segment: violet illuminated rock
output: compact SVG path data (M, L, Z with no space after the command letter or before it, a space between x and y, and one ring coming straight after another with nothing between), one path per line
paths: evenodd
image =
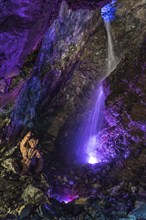
M65 90L60 92L59 98L61 97L64 102L64 106L57 114L54 121L48 131L48 133L55 134L57 137L58 152L62 159L64 154L65 156L64 160L76 162L77 147L77 142L80 138L86 122L91 111L91 106L93 105L91 96L95 94L97 85L99 81L103 76L106 70L107 54L106 33L103 28L98 30L97 30L87 43L84 51L81 57L81 61L74 71L74 77L70 84L66 86ZM108 80L104 83L105 87L104 92L108 97L106 103L108 105L108 109L105 113L105 118L112 128L112 129L116 129L112 136L120 134L123 136L124 142L117 140L119 152L122 144L122 151L124 151L125 145L129 145L126 132L126 124L130 116L123 111L124 122L124 126L120 121L121 112L124 107L123 102L127 101L126 105L132 106L132 112L131 116L136 118L138 121L142 114L135 114L141 111L142 105L144 108L144 104L138 103L133 104L137 92L132 92L129 98L127 100L126 94L123 93L123 89L129 88L129 82L133 80L131 76L134 69L130 67L125 69L123 67L124 62L129 63L130 56L129 47L131 51L136 51L140 46L144 38L144 33L146 33L146 27L143 21L143 16L138 18L136 14L140 6L144 13L145 10L142 6L145 3L141 1L141 6L139 4L135 5L134 1L127 2L123 1L116 10L117 19L111 24L113 39L113 45L118 62L117 70L113 75L110 92L107 84ZM116 155L114 148L115 143L110 140L107 147L111 148L111 154ZM116 86L116 94L121 93L120 97L119 95L114 96L115 93L109 94ZM76 88L80 87L80 95L76 94ZM144 127L144 123L140 125L138 122L136 126L133 130L140 126ZM113 133L107 127L107 134ZM122 69L120 73L117 77L118 68ZM135 52L135 60L136 58L139 52ZM127 158L128 155L128 148L125 154ZM143 102L144 96L139 99ZM137 64L135 63L133 55L133 65ZM106 155L106 151L104 151L102 160L104 158L104 152ZM131 6L133 10L131 14ZM102 126L106 127L106 123ZM116 130L117 123L119 125ZM67 151L67 155L63 153ZM121 2L118 0L117 4ZM106 156L109 155L108 151ZM70 146L74 146L71 149ZM124 78L124 80L120 79Z
M107 81L108 83L108 91L110 89L110 94L107 98L105 102L105 113L106 119L110 126L113 130L114 140L113 144L116 143L114 149L118 151L118 144L119 146L119 150L122 150L121 144L124 146L123 150L127 148L127 154L125 151L125 157L126 154L130 155L130 151L133 152L132 155L137 155L137 157L140 157L140 151L144 151L143 146L145 142L146 138L144 130L145 125L146 121L145 116L145 103L144 99L145 93L143 90L146 78L145 77L145 70L142 68L145 61L145 39L142 44L141 49L135 49L130 57L128 53L126 57L123 61L117 70L107 78L105 85L105 92L107 87ZM136 53L140 53L140 57L136 57ZM113 87L113 81L117 84ZM123 132L123 137L119 138ZM122 81L120 79L122 73ZM128 74L128 69L130 71ZM129 59L129 61L126 60Z
M34 119L38 110L36 108L42 108L46 104L51 101L52 96L66 81L69 76L68 74L76 60L78 59L80 50L82 49L89 36L95 29L97 25L96 17L98 16L99 12L98 10L90 11L86 9L83 10L73 11L69 8L65 0L61 5L60 11L58 17L53 23L46 33L33 72L32 76L26 83L23 87L19 96L15 108L12 113L11 118L11 124L9 128L10 136L13 129L13 134L22 127L26 126L31 127L32 119Z
M0 43L1 47L0 52L0 91L1 95L8 93L2 100L4 106L12 99L16 101L20 88L18 89L16 93L11 94L10 92L18 83L23 77L24 73L30 77L32 68L26 68L22 70L22 66L26 60L27 56L31 53L31 54L35 53L40 46L42 42L44 36L47 30L56 18L59 11L61 0L49 1L42 1L38 0L34 2L35 1L23 1L23 3L20 1L15 2L13 1L6 2L2 0L0 3L0 24L1 28L0 33ZM100 1L93 2L90 8L90 2L86 1L84 5L85 8L93 9L95 7L99 8L103 5L109 1L105 1L99 0ZM75 10L83 7L83 2L79 0L76 2L72 1L71 3L69 0L69 6ZM60 13L60 23L63 16ZM31 65L28 61L27 64ZM23 71L27 69L27 72ZM0 107L1 105L1 99L0 101ZM5 102L7 98L7 102Z
M90 218L101 219L130 219L129 211L136 219L135 215L144 218L145 205L133 210L136 206L135 201L139 201L139 205L145 199L144 195L137 195L137 192L131 193L131 186L135 186L135 182L140 181L141 188L145 189L145 163L146 159L145 140L145 86L146 73L145 60L146 42L142 40L145 32L145 13L144 5L130 1L122 0L123 4L118 8L117 15L118 19L113 24L114 33L118 43L119 50L122 54L121 59L117 68L106 80L104 84L106 94L105 113L105 118L107 122L104 129L100 133L101 141L104 145L105 153L103 156L107 157L111 164L104 166L104 164L96 166L76 166L70 172L66 172L64 167L57 162L54 157L50 159L49 142L53 144L47 135L44 136L46 143L41 145L43 151L45 155L45 173L48 178L32 177L19 178L6 171L10 167L5 165L5 169L1 170L0 193L0 217L4 219L8 211L11 218L14 213L19 214L18 209L24 205L23 199L28 203L33 203L33 213L29 212L33 218L41 217L46 218L56 217L56 213L50 212L55 209L60 211L58 216L61 220L70 218L74 220L78 218L86 219ZM95 86L94 81L101 77L99 73L106 61L106 34L101 24L102 30L93 35L88 42L84 52L81 57L81 64L75 69L73 81L64 88L53 102L51 112L53 108L58 112L56 119L53 114L53 116L45 120L44 131L50 133L56 137L60 128L62 129L60 137L62 146L67 144L71 150L74 137L73 133L78 131L79 123L74 127L76 120L86 118L86 114L81 110L84 110L86 101L90 104L89 93L90 89L94 90ZM17 124L15 124L15 118L20 120L20 125L32 126L31 119L35 117L36 113L35 107L39 102L48 101L45 95L49 89L56 89L60 83L65 81L60 79L62 72L69 61L61 62L59 67L57 61L62 57L62 53L56 53L54 58L51 57L51 51L54 52L57 47L57 41L55 42L56 47L48 46L49 54L43 49L45 59L52 63L51 67L45 66L44 71L40 78L41 71L33 72L34 74L27 82L21 91L17 105L18 109L13 113L12 132L17 130ZM54 202L50 199L49 203L44 204L44 200L48 199L46 187L53 189L56 193L57 198L63 197L66 194L73 193L84 199L79 201L79 203L63 204L54 200ZM63 24L65 18L61 16L68 11L65 4L59 15L59 21L54 23L55 28ZM21 160L19 153L12 150L5 152L9 157L13 152L17 158ZM64 101L65 96L69 103L60 112L60 107ZM49 120L54 121L53 125L49 130L47 124ZM49 72L55 78L51 79L46 77ZM55 39L59 36L60 32L54 33ZM43 65L40 54L38 61ZM83 209L76 205L82 203ZM81 102L82 109L76 104ZM73 209L78 215L74 217ZM7 165L7 160L4 162L2 157L3 164ZM64 151L66 154L66 146L63 146ZM7 106L6 111L7 112L11 106ZM46 79L50 80L49 86ZM91 56L97 53L97 57ZM74 184L68 184L71 180ZM3 85L6 84L2 78ZM41 204L36 208L38 202ZM66 51L69 47L64 47ZM43 88L42 84L47 87ZM123 181L124 184L119 185ZM129 54L129 47L131 51Z
M23 1L23 5L21 1L13 2L15 1L4 2L6 1L1 1L0 6L1 10L1 14L0 19L1 25L0 44L4 46L1 47L1 76L5 76L6 78L11 77L18 74L18 69L16 65L22 66L27 56L32 50L36 48L41 41L50 21L53 7L51 7L49 2L43 2L38 0L34 3L33 1ZM53 6L56 1L51 3L51 6Z

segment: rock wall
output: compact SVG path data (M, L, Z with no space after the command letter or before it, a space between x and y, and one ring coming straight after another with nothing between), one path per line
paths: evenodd
M41 151L44 155L45 162L44 173L40 175L20 176L21 166L21 157L18 146L9 145L9 150L4 144L0 151L1 155L0 162L0 193L1 197L0 206L0 218L5 219L28 218L41 219L51 219L55 218L75 220L79 218L111 219L145 219L145 204L146 174L145 170L146 152L145 148L146 138L146 109L146 87L146 46L145 1L134 2L136 1L119 0L117 7L117 20L112 23L114 46L119 63L115 71L105 80L103 84L106 97L104 114L106 122L104 129L100 133L101 143L105 151L105 156L112 162L103 166L97 163L94 168L89 165L72 167L65 175L66 169L57 160L54 154L50 154L50 140L45 139L50 135L57 138L57 146L60 150L63 159L71 151L72 155L66 159L71 159L75 156L73 148L76 134L81 127L81 123L86 117L91 105L90 95L95 91L97 83L103 76L106 70L107 56L107 43L106 32L98 11L81 10L75 11L70 10L65 2L62 5L58 18L49 29L44 40L31 76L31 72L21 80L9 96L4 96L1 102L2 112L2 122L9 126L9 135L15 133L22 127L28 129L34 126L42 139ZM58 191L54 198L60 198L61 194L69 196L70 191L80 198L67 205L50 198L51 187ZM43 146L43 139L49 141ZM7 116L12 112L11 119ZM11 102L18 97L17 102ZM36 53L34 55L33 62L36 58ZM30 66L29 71L34 67ZM42 132L46 134L44 138Z
M22 66L27 56L31 51L36 49L39 43L41 42L45 32L51 22L51 19L55 10L57 11L58 1L42 1L38 0L34 2L32 1L19 1L15 2L11 0L7 2L5 1L1 1L0 4L1 11L0 16L1 29L0 30L0 37L1 51L0 55L1 59L0 66L1 77L5 77L5 79L10 78L18 74L19 72L17 65Z
M30 129L35 125L35 129L41 134L45 131L46 135L51 135L57 138L57 142L62 152L74 145L76 134L81 128L81 123L86 117L91 105L90 94L95 92L97 82L102 78L107 68L106 64L107 58L107 41L106 32L100 16L99 10L80 9L76 11L72 11L65 2L63 2L57 19L53 23L47 31L37 58L35 53L33 61L36 59L35 65L32 72L31 76L27 75L27 77L20 81L10 95L3 97L1 103L6 103L1 110L2 115L1 124L8 126L8 136L15 136L18 131ZM118 68L123 64L123 60L129 61L131 53L129 50L133 51L137 51L140 45L143 40L146 29L145 22L145 0L136 4L132 1L128 2L119 0L117 3L116 20L112 23L114 46L115 52L119 62ZM105 117L110 126L115 125L108 121L113 119L111 114L106 112ZM130 70L125 70L126 74ZM114 115L115 110L111 110ZM120 123L118 120L115 124ZM112 154L115 155L114 149ZM122 91L122 84L120 90ZM117 119L115 117L113 121ZM70 84L71 77L72 79Z
M8 1L1 0L0 5L0 42L1 46L0 57L0 77L4 77L5 79L10 78L18 74L19 72L17 65L22 66L27 56L31 51L36 49L41 42L47 29L57 16L60 6L61 0L50 1L42 0L44 1L39 0L35 1L25 0L23 2L19 0L16 2L12 0ZM76 10L84 6L86 8L100 7L108 1L101 1L101 0L94 2L93 1L91 5L88 1L84 2L79 0L80 1L68 1L70 7Z
M70 85L69 84L70 89L66 90L66 96L71 98L65 102L64 109L58 113L53 124L49 129L50 133L57 135L59 130L59 134L57 140L57 144L59 152L63 152L61 155L62 158L68 150L70 156L74 158L74 154L72 154L73 149L76 145L76 138L78 134L82 128L82 123L86 118L92 104L90 98L92 93L94 96L95 88L96 84L105 72L107 68L107 42L106 33L103 29L105 28L102 24L102 29L97 29L94 35L90 39L86 45L85 49L80 59L81 61L80 65L74 70L74 78ZM123 59L127 64L132 61L129 60L132 53L132 51L137 51L143 41L146 32L145 19L146 19L145 12L145 1L142 1L137 4L133 1L128 2L124 1L117 1L116 20L111 23L112 29L112 35L115 53L119 63L117 67L123 67ZM118 80L121 81L125 74L125 78L129 76L129 72L132 71L132 63L130 68L122 71ZM121 83L121 87L113 77L113 87L116 87L122 92L125 85ZM121 136L123 136L123 132L122 130L117 133L121 132ZM135 59L137 58L138 54L134 53L135 55ZM125 94L125 99L130 100ZM128 82L134 80L132 77ZM107 114L108 110L105 114L105 118L107 119L106 113ZM113 107L113 115L115 110ZM117 126L117 121L114 125ZM82 75L86 77L83 79ZM139 12L140 9L141 15ZM70 151L71 145L72 147Z
M68 1L69 6L63 1L61 8L60 7L61 1L38 1L34 4L33 2L25 1L26 2L16 1L18 3L1 1L1 8L2 10L0 19L1 23L1 31L0 38L1 46L1 53L0 66L1 70L0 89L1 124L1 128L8 125L11 121L15 121L8 130L10 137L11 130L12 128L15 134L19 129L19 125L21 127L30 121L36 114L36 103L43 102L49 92L49 87L53 87L60 77L63 78L59 81L65 81L62 71L69 72L73 64L76 62L77 56L76 56L87 40L89 35L94 31L95 21L96 7L98 8L109 1L98 1L91 4L87 0L84 5L82 1L72 2ZM42 78L37 80L43 82L43 88L46 86L46 91L41 91L42 89L38 88L42 96L40 97L35 97L31 94L33 101L29 101L26 97L20 104L20 99L30 92L24 92L26 87L28 88L30 85L34 75ZM42 81L47 71L56 71L56 73L48 74L49 81L45 86L46 78ZM14 106L16 110L20 107L23 112L24 113L20 116L22 112L18 113L19 109L10 117L11 111L15 112ZM39 51L45 33L46 35L41 51ZM23 105L21 108L20 106L23 102L27 110L23 110ZM59 10L60 10L59 16L57 20L54 20L57 18ZM38 52L41 55L36 59ZM49 26L50 28L46 34L46 32ZM58 85L58 90L62 83ZM32 87L35 84L32 81ZM30 115L26 117L25 113ZM33 68L36 60L34 71ZM28 82L24 83L29 78ZM79 9L83 7L85 9ZM30 88L29 91L33 89Z
M40 45L46 31L55 18L58 13L60 5L59 1L42 1L38 0L34 2L35 1L12 1L14 0L6 1L1 0L0 3L0 67L0 121L1 123L0 128L8 125L10 121L10 115L15 105L17 98L22 87L26 79L30 77L31 73L34 63L36 57L37 49ZM33 60L29 58L26 66L23 69L22 67L27 58L30 53L32 53Z
M105 147L109 153L115 157L118 156L119 161L123 159L127 165L125 165L130 167L130 170L124 168L124 173L128 173L128 175L135 175L135 171L145 166L145 154L146 132L146 101L145 97L146 93L145 87L146 79L146 70L145 66L146 58L146 39L144 36L144 41L140 44L139 48L136 48L129 53L127 53L125 57L121 62L117 69L105 80L104 84L105 88L105 92L107 96L105 103L105 117L108 124L108 129L104 131L104 135L108 134Z
M80 50L82 49L89 36L94 30L97 24L96 20L98 15L98 11L90 11L86 9L84 10L72 11L64 1L61 6L59 15L57 20L55 20L45 35L34 69L32 75L25 84L22 89L15 107L12 113L11 118L11 123L8 131L9 135L16 133L20 128L27 127L32 127L32 119L36 118L36 113L42 110L46 104L50 103L52 98L56 93L66 82L69 77L71 77L71 70L74 64L78 59Z

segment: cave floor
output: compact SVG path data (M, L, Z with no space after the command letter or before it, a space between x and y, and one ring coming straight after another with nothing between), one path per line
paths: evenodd
M84 165L78 165L70 167L64 166L54 160L54 159L50 153L50 161L45 165L43 174L37 175L31 174L23 176L6 172L1 175L0 186L1 200L0 209L1 219L30 219L34 220L49 219L69 220L86 219L109 219L113 220L119 219L123 220L134 219L146 219L146 171L144 170L142 175L129 180L122 180L114 176L114 163L91 165L88 164Z

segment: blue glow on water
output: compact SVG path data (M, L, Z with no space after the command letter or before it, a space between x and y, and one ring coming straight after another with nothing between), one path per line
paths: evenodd
M116 5L115 7L116 0L112 0L111 3L108 4L104 6L101 10L101 15L103 19L107 22L109 22L115 20L116 16L115 14L116 12Z

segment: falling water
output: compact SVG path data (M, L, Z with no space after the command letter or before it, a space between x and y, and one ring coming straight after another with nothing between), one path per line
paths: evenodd
M105 25L107 33L108 43L108 51L107 66L107 71L106 76L110 75L111 72L116 68L117 64L117 58L116 60L115 55L114 53L112 40L111 33L111 27L110 23L105 21Z
M89 130L87 134L86 132L87 141L85 147L86 152L87 156L86 158L88 163L94 164L95 163L101 162L101 153L97 147L98 142L97 138L97 134L101 129L103 122L103 109L105 97L104 96L102 85L100 85L96 93L95 98L94 105L92 108L91 114L90 117L90 124L88 124Z
M115 3L115 0L114 0L104 8L103 9L102 13L104 19L105 25L107 31L108 47L107 66L107 70L105 75L100 83L98 83L96 94L94 94L93 106L90 112L87 117L89 119L87 119L79 139L78 140L78 145L80 146L77 153L80 157L80 162L93 164L101 162L103 159L102 153L103 154L102 146L100 146L98 139L98 132L102 129L103 121L103 117L104 119L103 113L105 97L103 92L102 83L102 82L105 78L107 76L116 68L117 64L117 60L115 57L113 48L112 37L111 32L110 19L113 19L113 15L111 16L109 8L109 5L111 8L111 4ZM113 12L113 5L112 7L112 14ZM107 8L108 10L108 16L107 13Z
M103 122L103 113L102 109L104 105L104 100L105 100L103 91L102 86L98 86L98 87L94 95L94 96L91 97L91 101L92 107L88 112L88 113L86 116L86 122L85 120L82 126L82 130L79 133L77 139L77 153L76 151L77 156L77 160L81 163L89 163L93 164L96 163L101 162L100 154L99 153L99 149L97 149L97 133L101 130ZM98 151L98 155L97 153Z

